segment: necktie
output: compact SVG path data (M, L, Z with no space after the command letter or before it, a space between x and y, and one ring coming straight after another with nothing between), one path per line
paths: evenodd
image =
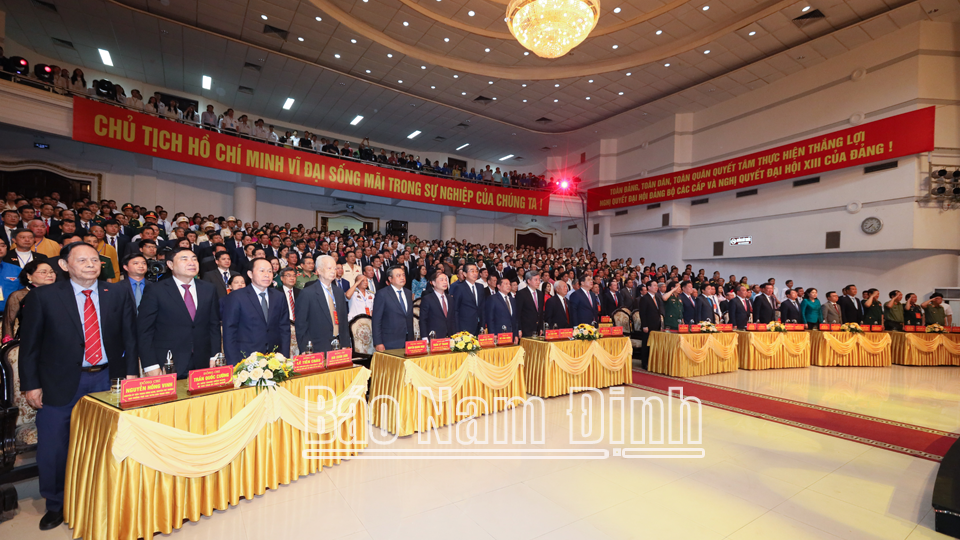
M407 309L406 305L403 298L401 290L397 290L397 295L404 313L406 313Z
M508 297L504 297L504 300L508 308L508 312L509 312L511 316L513 315L511 303Z
M476 290L474 285L470 284L469 286L471 291L472 296L474 297L475 303L477 305L479 304L478 299L476 294Z
M192 321L195 319L196 311L196 306L192 295L190 291L190 285L184 284L182 286L184 290L184 301L188 312Z
M50 227L50 222L49 218L48 218L44 220L47 232L49 233Z
M290 311L290 320L295 321L295 304L292 289L288 290L288 299Z
M445 299L445 295L441 295L441 301L444 317L448 317L448 309L447 304Z
M111 247L116 248L115 239L114 237L110 237L110 243Z
M584 291L588 299L589 302L592 308L593 304L592 294L588 293L585 291Z
M615 307L618 307L618 301L616 293L612 292L611 294L613 298L615 303Z
M569 314L567 307L563 299L561 299L561 303L564 309L565 314L568 325L570 323Z
M84 360L91 365L97 365L102 359L102 349L99 324L96 310L91 295L93 291L89 290L82 291L86 298L84 305L84 333L85 347Z
M138 310L142 297L143 282L136 282L134 285L135 303Z
M538 308L537 299L537 295L536 293L537 291L533 289L531 289L531 293L533 298L533 303L534 301L535 308Z
M224 284L227 285L229 284L229 276L228 272L224 271L223 274Z
M333 337L339 337L339 322L336 310L336 305L333 296L332 288L328 290L325 289L324 292L326 293L331 320L333 324Z
M265 291L259 294L261 307L265 321L268 320L268 307L266 298L267 292Z

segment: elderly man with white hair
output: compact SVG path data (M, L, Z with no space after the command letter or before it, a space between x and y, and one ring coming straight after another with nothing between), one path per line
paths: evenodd
M315 285L303 288L295 304L295 325L297 342L301 350L305 350L308 344L312 344L313 352L327 352L333 349L332 343L335 338L338 342L337 348L347 348L353 346L348 323L348 304L343 290L335 285L337 260L330 256L322 255L316 261L318 281Z

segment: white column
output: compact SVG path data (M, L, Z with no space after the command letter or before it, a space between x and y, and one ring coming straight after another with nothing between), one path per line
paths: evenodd
M594 219L599 225L599 234L591 238L592 246L599 259L602 253L606 253L609 261L616 257L612 253L612 238L610 234L611 222L611 216L607 215L601 215ZM592 234L592 230L589 232Z
M443 212L441 218L441 232L440 236L441 240L445 241L457 236L457 227L456 210L448 210Z
M617 159L618 139L601 139L600 144L599 171L599 185L602 186L615 183L617 179Z
M251 175L242 174L239 181L234 188L234 215L242 222L251 222L256 220L257 197L256 192L256 178Z

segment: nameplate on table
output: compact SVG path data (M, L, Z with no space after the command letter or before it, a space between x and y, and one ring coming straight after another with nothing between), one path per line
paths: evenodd
M502 333L497 334L497 345L513 345L513 334L508 332Z
M733 325L731 324L719 324L721 325L717 325L718 329L723 332L728 332L733 331Z
M874 332L880 332L884 330L884 329L883 325L871 325L871 330Z
M488 348L496 346L496 336L493 334L479 334L477 338L481 348Z
M602 323L611 323L611 317L609 316L601 316L600 321Z
M294 366L293 368L295 373L301 374L325 370L325 356L323 352L318 352L316 353L300 355L293 358Z
M787 329L790 331L801 331L805 329L805 325L801 323L792 323L787 325Z
M573 335L573 329L571 328L564 328L566 329L561 329L559 330L560 334L560 339L564 339L567 340L572 339Z
M835 324L835 323L830 325L830 331L836 332L841 330L841 324Z
M685 334L685 333L689 333L689 325L683 324L679 325L678 326L678 333Z
M609 327L610 332L609 335L615 337L623 336L623 327L617 326L613 327Z
M830 331L831 327L831 324L827 323L821 323L819 326L819 330L822 331Z
M608 337L612 335L612 331L613 327L603 327L599 328L600 337Z
M200 392L233 386L233 372L234 366L228 366L191 370L188 376L188 393Z
M689 332L692 333L699 333L701 332L701 328L699 324L694 324L696 325L690 325L689 328Z
M546 329L544 337L546 341L554 341L560 339L560 329Z
M440 353L449 352L451 349L451 342L449 338L434 338L430 343L430 353Z
M176 397L177 378L175 373L157 376L133 379L126 379L121 382L121 390L120 401L121 405L149 401L159 401Z
M350 347L328 352L326 356L326 362L325 366L327 370L352 365L353 361L353 351Z
M405 356L415 356L428 354L427 342L420 340L415 340L413 341L406 341L404 347L404 352Z
M918 328L914 325L905 325L903 328L905 332L916 332Z
M955 327L951 327L951 333L960 333L960 326L953 326Z

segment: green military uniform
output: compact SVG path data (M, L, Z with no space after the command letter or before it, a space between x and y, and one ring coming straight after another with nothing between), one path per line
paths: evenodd
M682 321L683 315L683 305L678 295L672 295L665 301L664 312L664 327L673 330L677 330L679 325Z
M297 278L295 288L299 289L303 289L307 284L318 279L318 275L315 273L309 276L307 276L303 271L297 271Z
M900 303L895 303L892 308L884 304L884 320L885 330L895 330L902 331L904 323L904 304Z
M926 325L938 324L942 326L946 326L946 318L945 311L942 305L936 305L931 303L924 309L925 321Z
M112 260L108 257L99 254L99 258L101 263L101 270L100 275L98 279L104 280L105 281L110 280L115 278L116 276L114 272Z
M883 310L879 301L874 301L871 306L863 306L864 311L863 324L878 325L882 324L882 316Z

